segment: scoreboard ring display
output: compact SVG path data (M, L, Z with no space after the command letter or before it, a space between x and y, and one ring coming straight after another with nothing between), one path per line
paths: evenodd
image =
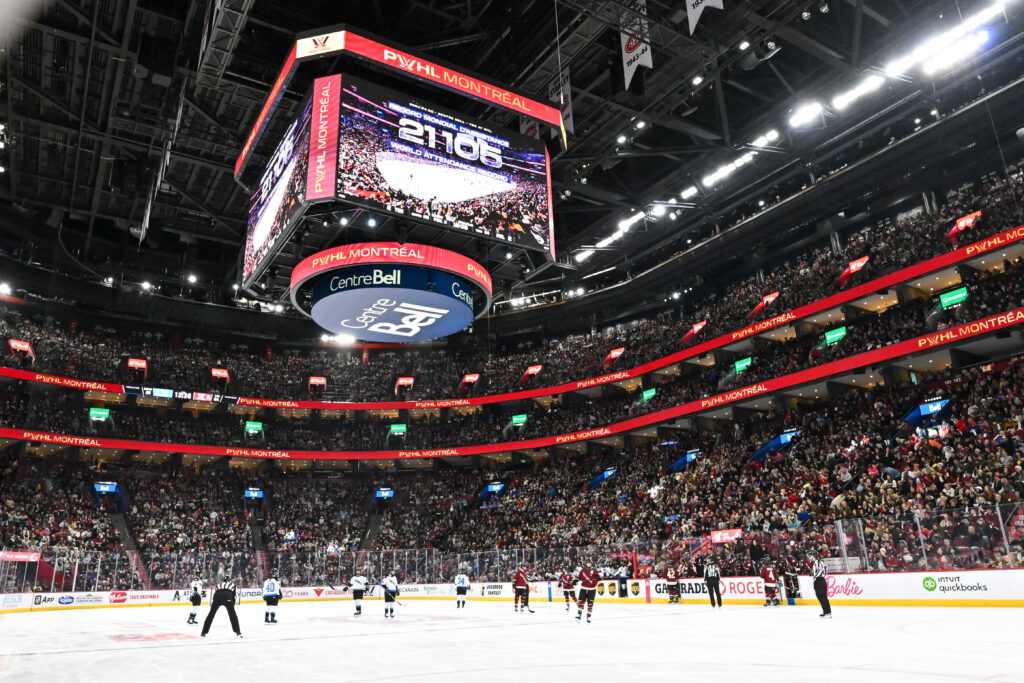
M447 336L460 331L489 309L492 298L492 280L485 268L475 261L455 252L426 245L390 242L375 242L339 246L309 256L295 267L291 275L290 296L294 307L331 333L348 334L362 341L379 342L416 342ZM308 307L301 304L308 299Z

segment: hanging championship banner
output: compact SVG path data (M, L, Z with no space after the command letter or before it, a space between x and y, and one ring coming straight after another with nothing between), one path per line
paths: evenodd
M558 103L561 111L564 128L569 133L574 133L572 109L570 78L570 72L567 66L561 72L560 77L556 77L549 86L548 93L548 97L549 101ZM553 137L557 137L560 132L554 131Z
M633 0L629 3L630 9L623 9L620 13L620 42L624 73L625 89L629 88L634 74L638 66L653 68L648 21L644 18L647 14L646 0Z
M535 120L527 117L519 116L519 124L520 133L524 135L538 139L540 138L539 123Z
M709 8L723 9L723 0L687 0L686 4L689 27L689 32L692 35L704 9Z

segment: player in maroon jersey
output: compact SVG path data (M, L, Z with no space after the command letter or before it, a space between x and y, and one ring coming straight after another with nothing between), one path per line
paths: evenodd
M769 560L763 563L760 575L764 583L764 587L766 599L764 606L778 606L780 603L778 597L778 572Z
M596 590L600 577L598 573L593 567L592 561L586 560L584 568L580 570L577 576L580 584L577 621L581 621L584 603L587 603L587 622L590 623L594 603L596 596Z
M678 583L679 575L675 566L669 565L665 572L665 576L668 592L669 600L669 604L677 604L679 601L679 585Z
M519 566L513 577L513 582L515 597L515 610L519 613L520 602L522 605L522 610L525 614L526 611L533 613L533 610L529 608L529 583L526 569L527 565L524 564Z
M570 602L575 603L577 599L575 587L576 579L567 569L563 569L558 578L565 597L566 607L566 611L571 611Z

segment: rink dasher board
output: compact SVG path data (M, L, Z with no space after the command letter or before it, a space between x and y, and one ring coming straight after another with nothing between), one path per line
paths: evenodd
M827 580L830 601L835 605L898 606L1024 607L1024 568L949 572L910 572L830 575ZM70 592L62 593L25 593L0 595L0 613L129 607L190 607L188 589L178 590ZM668 602L668 588L664 579L626 579L626 597L621 595L620 580L603 580L597 587L597 602L607 604L664 604ZM760 577L723 577L720 583L724 605L759 605L764 603L764 585ZM282 602L302 602L351 601L351 592L319 586L283 588ZM452 600L456 596L453 584L409 584L401 586L400 600ZM509 602L515 597L512 583L495 582L472 584L466 598L473 602ZM710 603L704 580L688 578L680 581L680 604L702 605ZM564 602L564 594L556 581L531 582L530 593L532 602ZM798 579L801 597L789 598L781 584L779 596L783 605L817 605L811 577L802 575ZM240 604L262 604L262 594L259 588L242 588ZM363 600L383 600L379 586L370 586Z

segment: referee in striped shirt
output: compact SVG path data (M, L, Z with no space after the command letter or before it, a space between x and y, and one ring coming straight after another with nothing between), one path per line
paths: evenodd
M242 637L235 608L237 596L237 586L233 581L225 579L216 585L211 601L210 609L203 626L201 635L205 638L209 631L217 610L223 605L227 610L233 631L240 638Z
M822 608L821 618L831 619L832 617L830 602L828 598L827 580L828 570L824 562L820 558L810 555L813 562L811 573L815 594Z
M707 588L712 608L716 608L716 597L718 609L722 607L722 601L720 587L720 579L721 573L714 556L711 556L704 566L704 578Z

